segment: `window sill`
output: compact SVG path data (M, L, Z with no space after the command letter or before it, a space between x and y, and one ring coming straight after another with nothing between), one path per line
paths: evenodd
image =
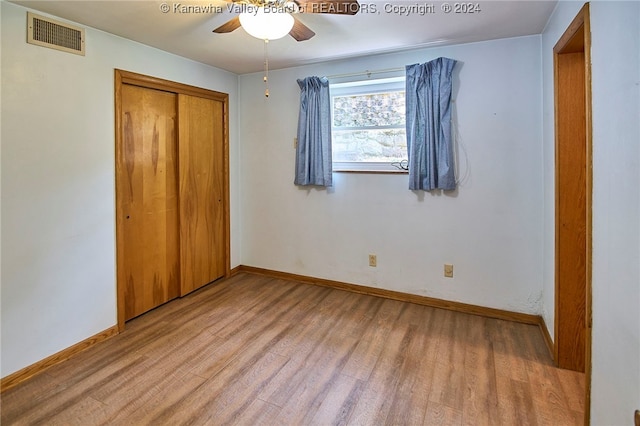
M408 170L352 170L333 170L334 173L342 173L363 174L408 174Z

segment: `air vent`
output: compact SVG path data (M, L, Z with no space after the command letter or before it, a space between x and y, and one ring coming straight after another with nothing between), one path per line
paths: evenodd
M84 29L60 22L28 12L27 14L28 20L28 35L27 42L31 44L42 46L80 55L85 55L85 34Z

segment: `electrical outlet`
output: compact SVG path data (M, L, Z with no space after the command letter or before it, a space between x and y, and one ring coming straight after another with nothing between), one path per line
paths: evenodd
M293 142L293 148L296 149L297 149L298 142L298 138L296 137L294 137Z
M369 266L374 267L378 266L377 265L377 256L374 254L369 254Z
M453 277L453 265L451 264L445 264L444 267L444 277L451 278Z

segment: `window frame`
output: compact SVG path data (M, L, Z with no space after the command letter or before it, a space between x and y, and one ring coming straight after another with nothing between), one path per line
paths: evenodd
M334 126L334 98L352 95L359 95L394 92L405 92L406 88L405 75L399 75L397 76L374 79L358 80L354 80L342 82L330 82L331 106L331 123L332 143L333 145L334 132L342 130L374 130L397 129L406 130L406 124L385 126L361 126L352 127L344 126L338 127ZM394 166L392 162L338 161L333 161L333 172L340 172L369 173L408 173L407 170Z

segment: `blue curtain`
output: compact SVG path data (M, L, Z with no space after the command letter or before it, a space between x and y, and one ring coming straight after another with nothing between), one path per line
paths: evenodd
M415 64L406 66L406 131L409 166L409 189L429 191L435 189L454 190L456 186L451 127L451 110L450 106L452 87L452 71L457 61L447 58L439 58L423 64Z
M300 100L300 106L297 135L296 166L294 184L299 185L314 185L327 187L332 186L331 120L330 115L330 105L329 82L327 78L311 77L296 81L301 89Z

